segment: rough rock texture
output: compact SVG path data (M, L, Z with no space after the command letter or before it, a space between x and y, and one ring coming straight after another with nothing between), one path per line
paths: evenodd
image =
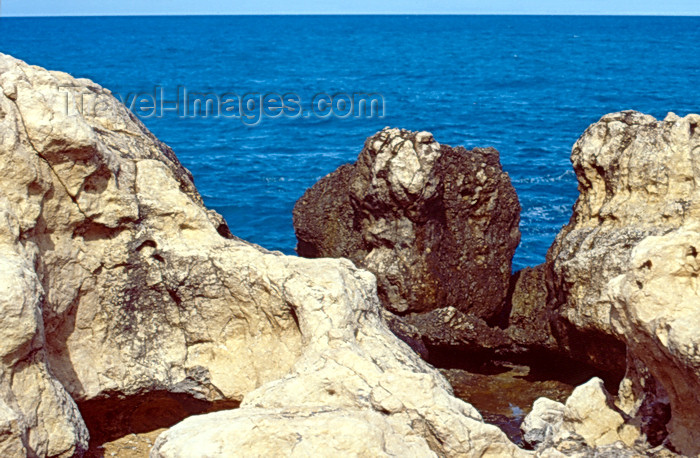
M609 451L618 450L611 456L648 456L636 454L634 447L646 452L648 448L641 439L639 430L627 422L620 411L614 407L612 397L605 390L602 379L595 378L576 388L564 404L544 398L538 399L533 405L533 409L525 419L521 427L527 444L536 447L539 456L563 456L560 454L578 456L604 456Z
M220 216L204 207L190 177L169 148L160 142L106 90L89 81L35 67L0 54L0 299L0 354L0 451L7 455L56 456L80 455L87 445L88 431L104 440L126 428L167 426L189 414L235 405L246 395L246 408L218 415L239 418L230 428L269 418L271 436L288 434L312 415L310 427L337 425L335 449L361 453L400 450L412 455L478 453L507 456L521 453L496 427L484 424L473 407L453 397L448 382L391 334L382 320L374 276L344 260L312 260L275 254L234 238ZM327 436L316 435L299 450L331 450ZM296 453L295 444L279 440L279 454ZM189 455L188 444L179 449L169 444L169 453ZM367 448L347 449L367 435ZM283 422L274 412L284 410Z
M20 228L15 214L5 200L4 194L0 190L0 314L2 318L0 328L0 456L69 456L82 453L88 446L88 432L73 400L63 387L53 376L50 371L46 352L41 310L45 302L43 289L34 267L35 257L31 249L26 249L20 242ZM0 179L0 187L5 182Z
M566 402L560 431L572 432L581 436L590 447L597 447L607 445L620 441L631 447L641 434L631 425L625 424L625 420L622 415L614 406L613 399L606 390L602 380L598 378L593 378L588 382L576 388Z
M375 280L373 274L353 268L351 262L346 261L348 270L318 273L318 280L329 292L323 295L307 293L296 302L304 306L295 306L304 343L303 355L287 376L262 386L246 396L239 409L189 418L161 435L152 450L151 457L244 456L390 456L528 456L508 440L504 433L495 426L484 424L478 412L468 404L453 397L448 382L392 334L381 318L381 306L375 292ZM364 286L346 289L339 285L353 284L344 275ZM297 280L293 277L284 288L293 288Z
M700 261L698 254L700 247L700 223L693 230L686 228L665 235L646 238L634 248L627 272L613 280L609 286L610 296L614 304L613 319L616 329L625 339L631 356L641 361L667 394L671 407L670 422L667 426L670 444L683 453L694 456L700 454L700 327L700 294L698 279L700 272ZM645 379L645 386L632 389L633 402L626 404L630 414L637 415L644 407L644 402L650 391L652 400L661 397Z
M181 166L170 149L159 141L106 90L89 81L27 65L8 56L0 55L0 196L2 221L0 286L3 316L3 399L18 418L25 446L43 456L84 447L88 435L71 397L76 400L94 436L98 430L108 402L128 413L152 417L165 409L154 409L149 394L157 394L157 404L171 396L176 399L237 402L254 387L285 374L299 355L301 345L298 327L290 309L290 299L280 294L279 286L269 279L269 270L293 276L298 260L273 254L232 238L220 216L204 208L188 171Z
M526 445L534 448L553 439L554 435L561 427L564 415L565 404L543 397L536 400L533 404L531 412L528 414L521 425L521 430L523 433L523 440Z
M634 111L609 114L588 128L573 148L571 158L578 180L580 193L569 224L562 229L548 253L546 263L516 279L513 291L511 315L519 309L529 310L530 318L539 316L543 326L529 320L512 319L506 333L520 344L528 345L541 343L600 368L628 374L622 384L618 404L626 414L633 416L651 443L661 443L666 432L665 422L671 417L672 445L688 450L697 450L698 439L691 434L698 426L697 389L698 369L694 347L697 343L688 327L699 311L692 271L694 245L687 241L668 241L668 255L660 247L653 253L652 246L664 247L664 239L655 238L680 228L693 229L700 217L700 115L689 115L682 119L671 113L662 122ZM642 275L652 275L652 282L646 287ZM676 335L673 345L667 342L666 334ZM672 414L665 408L667 395L671 402Z
M558 349L557 342L554 337L550 324L551 311L546 307L547 300L546 272L544 264L534 267L529 267L515 273L510 281L512 290L507 302L509 309L503 314L508 316L505 332L506 336L511 340L513 345L532 350L541 350L554 351Z
M697 184L700 179L700 116L691 114L683 119L671 114L663 121L635 112L623 112L604 116L599 122L590 126L574 146L571 158L578 179L580 196L575 204L571 220L558 235L547 256L550 278L550 308L556 309L558 318L555 331L561 345L571 353L603 366L624 364L624 344L614 345L607 336L614 336L611 321L612 306L606 292L608 282L628 269L632 249L647 236L664 234L700 217L700 197ZM591 341L595 335L602 339L591 344L584 343L579 334Z
M485 320L493 318L501 311L507 292L511 269L511 259L521 236L518 229L520 205L507 174L502 171L498 152L492 148L468 150L438 144L430 133L386 128L368 139L356 162L342 167L322 179L304 194L294 208L294 225L298 240L297 252L304 257L346 257L377 275L379 295L385 307L395 313L424 312L445 307L452 307Z
M423 313L412 313L393 319L401 322L400 326L409 326L416 330L421 343L429 347L436 347L441 350L449 352L449 349L458 349L463 352L481 352L486 354L510 352L514 350L513 340L500 328L490 326L482 319L463 312L451 306L446 307ZM391 321L390 328L401 337L397 332L396 327Z
M299 330L290 309L289 299L279 294L279 286L269 280L268 270L293 275L297 260L268 253L232 238L220 216L204 207L187 170L182 167L170 149L158 140L106 90L87 80L77 80L65 74L32 67L8 56L0 56L0 173L4 220L12 222L3 237L12 252L2 258L13 266L2 270L2 287L12 289L3 294L5 316L16 316L24 326L9 326L8 317L2 320L9 344L7 362L13 365L14 384L24 383L23 392L29 399L18 407L23 414L43 416L35 409L51 409L41 391L32 396L30 387L41 388L33 379L43 378L56 392L56 404L72 403L63 388L78 402L93 434L107 398L130 397L148 401L143 393L157 393L207 401L239 401L248 391L287 372L300 352ZM139 415L138 404L129 408ZM55 378L46 373L46 362ZM10 306L18 311L9 315Z

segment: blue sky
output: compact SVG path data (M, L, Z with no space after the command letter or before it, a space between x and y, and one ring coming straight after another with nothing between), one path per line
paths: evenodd
M77 15L130 15L175 14L292 14L319 13L323 14L344 13L432 13L447 14L452 13L475 14L652 14L675 15L700 15L700 0L641 0L631 1L609 0L410 0L358 0L341 2L337 0L299 0L293 3L288 0L248 0L244 1L204 0L103 0L0 0L2 16L54 16Z

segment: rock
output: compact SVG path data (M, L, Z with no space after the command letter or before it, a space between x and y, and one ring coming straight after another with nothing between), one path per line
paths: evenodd
M536 400L533 404L531 412L525 418L521 426L521 430L523 433L523 441L530 447L535 448L539 445L552 440L554 435L561 427L564 415L565 405L559 402L548 399L543 397Z
M9 408L1 399L0 402L0 454L5 457L24 456L29 455L22 436L23 429L20 425L20 419L18 413Z
M681 118L671 113L662 121L634 112L608 114L588 128L573 148L571 157L581 191L569 224L562 229L548 253L545 264L537 267L542 275L521 276L514 281L511 316L524 306L530 316L548 324L535 333L531 322L511 318L506 334L520 344L529 345L540 342L569 356L611 372L615 379L627 374L621 385L618 406L644 433L651 445L661 444L670 432L669 440L676 448L697 453L699 439L694 432L700 428L697 402L698 368L693 347L697 342L688 324L697 319L697 298L694 291L692 236L700 219L700 193L696 184L699 178L700 115L691 115ZM673 334L675 340L670 344L667 335Z
M564 404L545 398L540 398L533 404L533 408L521 426L526 444L536 448L536 456L545 457L639 457L656 456L650 454L650 449L636 427L628 423L621 413L613 404L613 399L606 390L601 379L596 377L576 388Z
M512 351L514 342L499 327L491 327L482 319L463 312L450 306L423 313L413 313L393 319L400 321L402 326L409 326L418 331L420 340L425 346L445 349L454 348L474 354L478 352L498 353ZM396 333L394 327L390 327Z
M160 435L151 453L151 457L252 455L299 456L319 455L392 456L528 456L525 452L507 440L505 434L495 426L485 424L477 411L468 404L452 396L451 388L445 379L392 334L381 318L381 306L375 291L375 277L367 271L356 269L346 260L346 270L315 269L319 262L308 260L306 270L301 270L282 287L285 295L296 298L295 305L304 344L302 357L285 377L266 384L246 395L239 409L189 418ZM314 294L307 285L313 281L325 286L328 292L324 295Z
M34 268L34 254L20 243L20 228L15 214L7 204L4 194L0 190L0 312L2 317L0 331L0 456L47 456L68 457L80 454L87 450L88 432L74 402L64 388L51 374L47 357L41 315L44 298L42 287Z
M374 411L350 411L346 409L322 410L317 411L281 409L274 410L250 408L249 409L224 411L190 418L165 433L151 451L151 457L281 456L297 457L320 456L392 456L437 457L424 440L411 435L409 428L398 428L389 421L386 416Z
M697 149L700 145L700 115L690 115L682 119L670 113L664 121L658 121L650 116L635 112L621 112L607 115L587 129L573 147L571 158L578 181L580 195L575 205L569 224L562 229L548 253L546 265L550 303L547 308L556 311L553 333L565 351L600 367L624 369L626 355L624 342L614 333L611 321L612 305L606 294L608 282L627 270L633 248L649 235L661 235L700 217L700 196L695 185L699 171Z
M0 450L37 456L80 456L87 447L88 430L97 444L119 435L168 426L191 414L236 406L244 399L241 410L193 418L181 425L210 418L233 418L230 423L215 422L221 430L250 431L251 422L266 419L266 440L278 433L280 455L330 449L352 453L463 454L520 455L519 449L495 426L486 425L471 406L455 398L444 378L392 335L381 317L374 276L345 260L297 258L271 252L233 237L220 216L204 207L190 176L167 146L160 142L106 90L91 82L32 66L0 54L0 219L0 324L2 363L0 367ZM175 427L157 447L162 453L188 455L192 445L173 441L181 427ZM283 438L306 427L315 431L298 449ZM330 444L319 428L339 427ZM216 440L238 445L230 435ZM205 440L198 451L212 450Z
M507 292L511 269L511 260L520 238L518 227L520 206L508 175L502 171L498 152L492 148L468 150L438 144L429 133L386 128L368 139L356 162L342 167L322 179L304 194L294 208L294 225L298 240L297 252L304 257L345 257L377 275L379 295L385 307L395 313L424 312L449 307L485 320L493 319L501 311Z
M287 298L278 295L279 287L268 279L270 270L293 275L296 261L233 238L221 217L204 207L190 175L167 146L156 139L135 117L106 90L91 82L32 66L0 54L0 85L13 88L12 99L0 94L0 196L17 223L8 245L18 253L2 257L16 267L2 272L13 277L2 284L18 290L6 306L28 315L21 325L10 327L9 318L2 320L9 344L15 346L13 377L28 398L23 415L36 406L61 413L75 398L93 436L104 439L124 433L146 420L154 427L167 426L192 413L209 410L216 402L221 407L236 406L246 392L287 372L300 353L300 335ZM38 381L43 378L56 391L54 408ZM39 434L28 419L32 439ZM103 422L104 417L119 418L114 422Z
M639 432L631 425L626 424L622 415L614 406L612 398L606 390L601 379L596 377L576 388L566 402L560 431L557 433L561 437L563 431L580 435L589 447L597 447L614 444L619 441L630 447L640 436Z
M509 309L503 314L508 316L505 335L512 341L513 345L533 351L556 351L558 346L550 326L550 317L551 313L545 305L547 301L547 288L544 265L529 267L515 273L511 279L512 291L507 302Z
M628 346L631 358L641 361L663 390L659 390L642 377L643 385L634 390L633 401L626 404L630 415L639 416L644 414L645 397L649 397L661 411L649 415L668 419L668 413L663 411L663 399L667 395L671 410L670 421L667 426L669 434L668 440L679 452L694 456L700 454L700 349L700 295L698 291L700 236L700 224L696 223L665 235L646 238L633 249L627 271L610 282L608 292L613 304L612 319L616 330L624 339ZM632 384L641 377L628 376L628 383Z

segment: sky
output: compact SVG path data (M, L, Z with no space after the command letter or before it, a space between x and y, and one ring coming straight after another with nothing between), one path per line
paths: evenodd
M356 0L352 1L328 0L243 0L232 1L216 0L6 0L0 0L0 15L5 16L64 16L87 15L158 15L181 14L385 14L424 14L428 13L441 14L613 14L656 15L700 15L700 0L638 0L634 1L612 0L416 0Z

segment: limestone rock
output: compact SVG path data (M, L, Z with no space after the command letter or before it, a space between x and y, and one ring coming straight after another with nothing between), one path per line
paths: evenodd
M486 425L471 406L453 397L445 379L391 334L381 317L374 276L344 260L311 260L272 253L233 237L220 216L204 207L190 175L167 146L159 141L105 89L89 81L35 67L0 54L0 254L0 354L0 450L37 456L79 456L87 445L87 429L102 440L132 427L166 426L190 414L237 405L245 397L242 409L213 418L236 418L218 428L249 432L251 422L266 421L268 435L279 433L279 454L295 453L295 446L284 439L291 430L314 429L298 451L332 450L417 455L479 453L511 457L521 453L496 426ZM187 456L192 446L166 440L160 449ZM322 424L340 427L333 446L318 428ZM405 185L405 170L397 175ZM349 449L362 436L367 440Z
M2 317L0 330L0 456L54 456L69 457L87 450L88 432L74 402L61 384L55 380L50 372L46 353L41 311L44 300L42 287L34 268L34 255L20 244L20 228L16 216L9 207L0 190L0 313Z
M508 302L506 336L511 340L513 345L530 350L542 350L555 351L558 346L550 326L551 311L545 306L547 302L547 288L545 266L540 265L535 267L529 267L515 273L511 279L512 291Z
M304 283L312 281L305 270L284 284L284 294L297 299L295 309L304 343L303 355L286 377L266 384L246 395L239 410L189 418L160 435L151 453L152 458L187 456L332 456L527 456L495 426L484 424L478 412L468 404L452 396L449 384L435 369L428 365L391 333L381 318L381 306L375 292L375 278L368 272L354 268L349 261L345 270L311 270L319 261L309 261L307 265L319 284L326 286L329 292L324 295L313 294Z
M619 441L631 447L640 435L634 427L625 423L625 419L614 407L612 398L606 390L601 379L596 377L576 388L566 402L562 420L561 430L574 433L581 436L590 447L596 447L609 445Z
M409 435L410 428L397 428L382 414L372 411L352 411L341 409L310 411L306 410L280 409L274 410L251 408L247 409L223 411L201 416L191 417L168 431L156 442L151 457L205 457L228 456L254 457L275 456L303 457L316 456L365 456L438 457L421 438Z
M554 433L560 429L563 421L565 405L559 402L548 399L543 397L536 400L533 404L531 412L525 418L521 426L524 443L533 448L537 446L553 439Z
M626 272L612 281L609 286L609 295L614 305L612 316L616 330L622 335L629 348L631 357L640 360L663 388L670 402L671 412L670 422L667 427L669 434L668 440L679 451L692 456L700 454L700 352L700 295L698 288L700 237L700 225L696 224L694 228L686 227L662 236L647 237L632 250L630 265ZM642 407L642 403L629 407L630 414L636 415ZM644 391L652 391L648 385Z
M222 402L232 406L254 387L285 374L299 355L301 345L299 330L286 299L269 277L269 270L293 276L296 259L274 254L233 238L221 217L204 207L190 175L167 146L156 139L109 91L89 81L35 67L0 54L0 165L2 201L16 221L10 247L19 253L2 257L16 267L2 271L15 280L2 281L3 287L17 289L6 306L28 315L22 326L10 326L10 318L2 319L8 342L26 352L13 357L15 383L22 383L25 396L35 395L26 407L52 408L48 398L38 405L42 390L36 381L44 378L56 391L56 400L64 411L72 401L63 388L77 401L92 434L110 435L116 431L96 431L110 423L101 421L107 405L122 409L122 413L155 417L174 401L186 416L190 404ZM128 418L112 424L118 428L130 423ZM31 355L37 363L27 367L26 355ZM38 363L44 359L55 379ZM39 437L33 428L31 438Z
M546 457L643 457L650 456L650 450L637 428L627 422L621 413L613 404L613 399L606 390L601 379L595 378L576 388L564 404L544 398L537 399L521 427L526 443L536 448L537 456Z
M688 327L698 310L692 273L694 245L684 231L696 231L700 215L700 128L700 115L691 115L681 118L671 113L662 121L634 111L608 114L588 128L573 148L571 157L581 192L569 224L562 229L549 251L538 279L531 275L518 278L515 283L512 314L523 304L535 316L542 317L544 335L533 337L531 322L512 319L507 334L519 343L530 343L544 340L550 347L577 359L626 376L621 385L618 405L642 430L651 443L658 444L673 430L669 440L683 450L697 450L698 409L695 396L699 376L692 348L697 342ZM667 336L672 334L676 340L670 345Z
M19 425L20 421L18 413L9 408L1 399L0 402L0 455L6 457L19 457L29 455L22 436L23 428Z
M549 306L558 310L557 334L561 344L570 352L601 366L624 365L624 345L610 340L614 334L611 323L612 304L606 294L608 282L628 269L632 249L647 236L666 233L700 217L700 191L696 184L700 177L700 157L697 153L700 146L700 115L689 115L682 119L670 113L663 122L634 111L606 115L598 123L591 125L573 147L571 158L578 180L580 196L575 204L571 220L558 235L547 256L548 269L551 273L550 297L555 302ZM594 336L599 336L599 345L583 344L583 340L593 340Z
M368 139L356 162L342 167L322 179L304 194L294 208L294 223L298 241L297 252L304 257L346 257L377 275L380 300L394 313L425 312L444 307L452 307L485 320L492 318L500 312L507 293L513 254L520 238L518 227L520 206L507 174L502 171L497 151L491 148L468 150L438 144L430 133L386 128Z
M513 351L514 343L502 329L490 326L482 319L463 312L450 306L423 313L411 313L394 319L401 322L401 326L410 326L418 331L420 342L430 347L457 348L461 351L476 352L483 352L489 354ZM396 333L395 327L389 326Z

